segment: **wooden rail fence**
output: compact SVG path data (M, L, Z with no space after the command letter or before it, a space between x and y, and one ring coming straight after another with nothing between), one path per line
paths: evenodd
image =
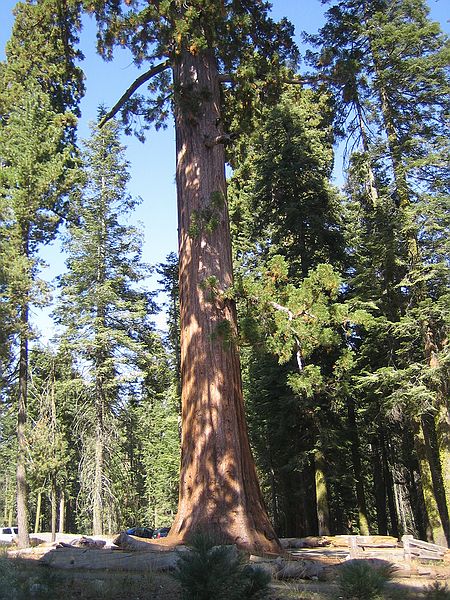
M351 558L366 558L379 557L388 558L388 555L393 558L402 559L409 564L412 559L433 560L442 560L448 550L446 547L416 539L411 535L404 535L400 543L394 538L387 536L358 536L348 536L348 542L349 554Z

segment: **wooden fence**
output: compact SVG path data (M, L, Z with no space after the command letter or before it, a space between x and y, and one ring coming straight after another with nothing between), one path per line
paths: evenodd
M348 542L349 554L351 558L390 558L400 560L410 563L412 559L433 560L442 560L448 550L446 547L416 539L411 535L404 535L401 540L401 544L394 538L387 536L348 536Z
M404 535L402 538L404 557L406 562L410 562L412 558L430 560L443 560L448 548L416 539L411 535Z

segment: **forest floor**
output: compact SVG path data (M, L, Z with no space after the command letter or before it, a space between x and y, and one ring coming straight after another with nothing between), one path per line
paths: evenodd
M20 566L20 578L34 593L29 597L38 600L118 600L179 600L181 596L179 586L170 573L152 572L137 572L101 570L92 571L84 570L65 570L46 568L29 562ZM288 581L272 581L268 600L336 600L340 598L339 590L336 581L336 569L329 569L325 581L292 580ZM426 576L414 574L407 577L403 574L388 584L383 595L383 600L417 600L425 598L424 591L436 581L443 583L450 580L450 569L448 565L433 565Z
M179 585L169 572L156 571L150 567L133 570L119 570L113 567L106 569L73 568L61 569L43 564L36 555L37 560L29 560L17 559L13 560L17 589L28 590L29 594L4 596L5 588L2 581L0 599L26 598L30 600L179 600L181 596ZM291 553L302 561L308 557L315 563L322 563L323 569L317 580L291 579L284 581L272 580L268 600L338 600L340 596L337 581L339 566L345 559L345 552L317 548L309 551L302 550ZM392 581L387 584L383 597L384 600L418 600L427 598L425 591L437 581L441 586L450 581L450 561L447 553L446 560L440 561L419 562L413 561L410 568L396 560L392 560L399 568ZM77 553L87 556L89 551L77 548ZM448 598L448 596L427 596L432 597Z

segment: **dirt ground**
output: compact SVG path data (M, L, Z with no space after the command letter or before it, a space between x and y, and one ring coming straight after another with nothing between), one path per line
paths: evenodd
M16 560L14 562L19 588L35 590L29 599L43 600L179 600L181 596L179 586L169 572L156 571L149 568L135 571L110 569L61 569L42 564L40 560ZM310 561L322 565L323 569L319 577L314 580L292 579L280 581L273 580L270 587L270 600L338 600L340 596L336 581L339 565L348 559L347 551L339 549L317 548L309 550L305 549L291 552L292 560ZM410 566L401 562L401 554L394 553L383 558L397 565L398 569L392 582L387 585L383 598L387 600L418 600L425 597L423 592L435 582L450 583L450 557L447 552L446 560L423 562L413 561ZM22 598L28 598L26 594Z

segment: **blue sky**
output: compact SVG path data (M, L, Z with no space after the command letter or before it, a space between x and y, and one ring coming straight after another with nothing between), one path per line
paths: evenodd
M144 145L130 136L124 139L130 164L131 181L128 189L131 195L141 197L142 201L131 220L141 222L145 233L144 260L153 264L163 261L169 252L177 250L176 193L174 181L175 167L175 152L173 124L169 123L165 131L150 132ZM82 64L86 77L86 94L81 106L82 116L79 126L79 138L87 137L89 121L94 120L100 103L111 107L139 73L133 65L129 54L124 50L118 50L114 62L105 63L95 54L95 22L86 18L81 36L81 46L86 57ZM319 0L273 0L273 17L277 20L285 16L295 25L297 43L301 45L300 35L303 30L313 34L322 26L324 8ZM1 0L0 13L0 59L4 58L4 46L10 35L13 18L11 12L16 0ZM43 277L50 280L64 269L64 258L57 245L51 248L43 249L42 255L49 265ZM443 29L449 33L449 0L428 0L432 18L441 22ZM50 321L39 314L40 328L48 331L51 326Z

